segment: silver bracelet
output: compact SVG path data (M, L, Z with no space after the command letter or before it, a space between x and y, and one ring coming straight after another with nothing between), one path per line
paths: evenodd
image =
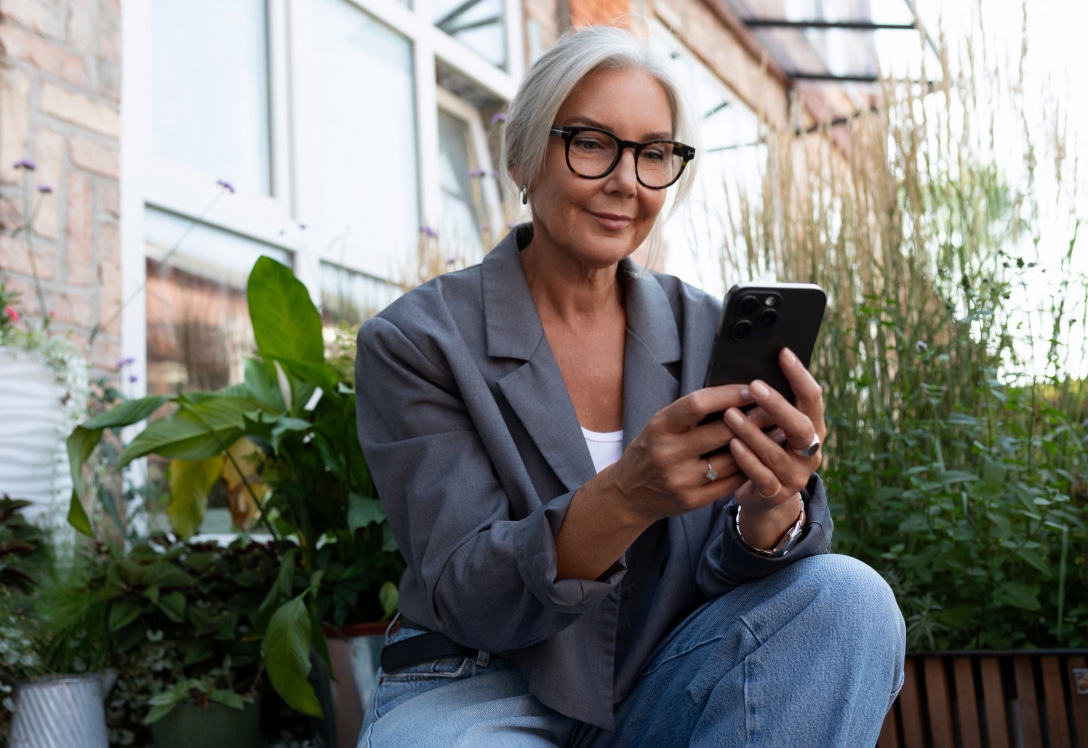
M741 531L740 524L741 508L738 504L735 522L735 526L737 535L742 544L750 551L762 556L776 558L785 556L800 540L805 526L806 518L804 499L798 494L800 505L800 512L796 523L790 528L786 532L773 548L769 549L758 548L752 545L745 540Z

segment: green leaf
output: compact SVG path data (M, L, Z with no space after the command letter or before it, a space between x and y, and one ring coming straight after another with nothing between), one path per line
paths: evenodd
M182 539L187 539L198 531L204 517L209 492L222 474L224 459L223 454L203 460L171 460L169 474L170 500L167 511L172 527Z
M183 404L177 413L172 416L155 421L133 439L121 455L120 466L124 466L134 459L150 454L156 454L163 457L191 460L206 459L222 452L242 435L245 414L256 410L259 406L250 398L221 397Z
M352 491L349 498L348 521L349 530L353 533L357 530L371 524L380 523L385 520L385 513L378 499L364 497Z
M310 670L311 624L303 593L284 604L273 614L263 641L263 651L270 680L277 691L292 708L311 716L322 716L322 711L313 688L307 680Z
M399 600L399 593L397 585L393 582L388 580L383 583L379 593L379 598L383 609L384 617L388 618L392 616L397 608Z
M146 397L125 402L110 410L86 421L82 427L91 430L99 430L127 426L137 423L146 419L160 407L167 402L173 400L174 396L162 395L153 395Z
M116 632L128 625L133 621L141 614L142 608L131 600L121 599L110 606L108 622L110 632Z
M961 482L971 482L978 481L979 477L975 474L969 471L961 470L946 470L940 472L937 476L937 480L944 485L948 485Z
M183 623L185 620L186 597L180 592L176 590L161 596L158 605L159 608L168 618L176 623Z
M310 297L308 289L294 275L288 267L266 256L262 256L255 263L247 283L247 300L255 338L262 357L320 363L324 361L322 326L320 314Z
M77 530L89 536L93 536L93 529L82 503L86 491L83 476L83 468L86 461L90 456L101 439L102 431L88 428L82 425L76 427L67 439L67 451L73 487L68 516L69 524Z
M1032 585L1014 581L1007 581L1000 584L999 588L1006 602L1016 607L1033 611L1041 609L1038 597L1039 589L1038 585Z

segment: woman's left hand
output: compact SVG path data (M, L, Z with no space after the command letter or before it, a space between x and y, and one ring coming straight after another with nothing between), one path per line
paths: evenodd
M795 395L796 404L792 405L780 393L758 380L749 384L749 395L757 407L746 412L731 407L725 414L726 422L736 435L729 443L730 452L739 469L748 479L735 493L738 504L744 509L741 515L741 533L749 544L758 548L771 548L796 521L799 513L799 506L795 498L821 463L821 449L808 457L799 452L812 445L814 437L822 444L826 434L822 388L792 352L784 348L779 357L779 364ZM776 427L766 433L762 430L772 424Z

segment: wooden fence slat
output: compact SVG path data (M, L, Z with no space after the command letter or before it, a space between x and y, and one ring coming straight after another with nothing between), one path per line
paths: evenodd
M983 657L980 661L980 669L986 727L988 740L986 744L992 748L1009 748L1008 723L1006 712L1005 696L1003 686L999 660L994 657Z
M959 720L961 744L965 746L981 746L982 742L978 719L978 709L971 657L958 657L953 660L953 672Z
M1067 746L1071 744L1065 700L1063 690L1063 677L1061 664L1057 656L1042 656L1040 660L1040 666L1045 704L1045 712L1050 743L1053 746Z
M1078 694L1076 684L1073 678L1073 670L1088 667L1085 656L1075 656L1067 658L1067 665L1070 681L1070 688L1073 720L1077 735L1077 740L1071 744L1081 746L1081 748L1088 748L1088 694Z
M877 748L900 748L898 736L898 727L897 708L893 703L893 706L888 712L882 725L881 731L878 739Z
M955 747L950 700L943 658L930 657L923 660L923 668L928 710L932 734L932 748Z
M1037 697L1031 658L1026 656L1017 656L1013 658L1017 697L1024 746L1044 746L1040 724Z
M904 748L928 748L928 741L924 731L924 724L922 718L916 662L913 658L907 658L904 665L905 673L904 685L899 696L904 739Z

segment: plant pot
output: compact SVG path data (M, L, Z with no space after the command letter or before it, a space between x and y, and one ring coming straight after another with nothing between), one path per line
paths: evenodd
M0 413L5 414L0 424L0 490L13 498L28 499L34 504L26 510L27 519L40 522L42 514L50 526L61 526L67 511L67 504L72 492L72 486L65 441L72 425L66 406L68 390L41 356L25 351L5 347L0 349Z
M153 748L207 748L211 746L223 746L231 748L255 748L259 739L260 723L260 706L259 699L239 710L212 702L207 708L194 705L179 705L162 718L151 725L152 742Z
M331 670L327 690L318 688L325 717L318 729L322 743L331 748L356 748L364 716L376 681L380 654L388 623L368 623L324 628L329 650Z
M63 676L42 679L19 685L16 698L16 708L11 727L9 748L54 748L58 746L79 746L83 748L108 748L108 734L104 708L104 700L115 677L93 674L80 676Z

